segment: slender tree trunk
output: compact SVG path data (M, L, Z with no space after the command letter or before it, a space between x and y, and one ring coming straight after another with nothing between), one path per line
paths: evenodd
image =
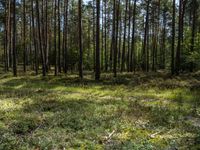
M12 48L13 50L12 36L13 32L12 34L12 25L13 21L12 14L13 13L12 10L13 12L12 8L11 4L12 6L12 0L9 0L10 4L9 2L9 66L10 68L13 67L13 52Z
M130 47L130 40L131 36L130 38L131 26L131 0L129 0L128 4L129 6L128 21L128 46L127 61L127 71L130 72L130 52L131 54L130 50L131 52Z
M34 10L34 5L33 0L31 0L31 6L32 8L31 12L32 16L32 31L33 39L34 49L34 53L35 57L34 55L35 59L34 57L35 61L35 72L37 76L38 74L38 56L37 43L35 31L35 25Z
M99 80L100 78L100 0L96 0L96 9L97 13L96 20L96 65L95 76L95 80Z
M96 64L95 60L96 54L96 48L95 35L96 37L95 32L95 0L91 1L93 2L93 68L95 72Z
M185 10L185 6L187 2L187 0L180 0L179 3L179 21L178 36L178 42L176 56L176 66L175 70L177 75L179 75L181 67L181 47L183 40L184 24L184 18Z
M26 2L25 1L27 0L23 0L23 49L24 49L23 53L24 51L23 56L23 60L24 58L23 63L24 63L23 66L24 72L26 72L26 67L27 61L26 63L27 59L26 61L27 56L26 52L27 54L26 43Z
M171 56L171 73L173 76L175 72L175 68L173 67L175 67L174 60L175 44L175 22L176 8L176 0L173 0L173 10L172 25L172 41Z
M82 40L82 0L79 0L78 3L78 17L79 15L78 23L79 37L79 76L82 80L83 76L83 55Z
M120 5L121 1L119 0L117 2L117 6L116 4L117 8L116 15L116 33L115 37L116 35L115 39L115 43L114 58L114 77L118 76L117 75L117 63L118 49L118 40L119 32L118 34L119 30L119 19L120 9Z
M113 0L113 9L112 24L112 40L111 38L112 42L111 40L110 55L110 69L111 71L113 66L113 70L114 74L117 74L115 73L116 67L114 66L113 65L113 53L115 58L115 48L116 50L115 45L115 34L116 26L115 28L116 24L116 21L115 23L116 19L116 0Z
M17 57L16 42L16 0L13 0L13 39L12 40L13 44L12 42L13 46L13 75L16 76L17 76Z
M33 34L32 24L32 20L31 13L30 11L29 18L29 23L30 21L29 30L29 42L30 40L29 47L29 60L31 61L27 61L30 63L27 65L30 65L31 69L34 70L34 66L33 55L33 49L32 48L33 42L32 38L33 38L32 32Z
M10 4L6 2L5 10L5 14L3 15L5 15L4 26L4 57L5 69L4 67L5 71L6 73L8 70L8 43L9 45L8 40L8 15L9 17L8 12L9 5L7 4Z
M161 69L165 69L165 59L166 55L165 57L166 49L166 29L167 23L166 16L166 12L164 9L163 16L163 27L164 25L163 29L162 46L160 49L162 49L161 53L162 51L162 59L161 66L162 64Z
M178 30L178 42L176 56L176 73L178 76L180 69L180 55L181 51L180 53L181 49L181 36L182 32L181 34L182 28L181 30L182 26L182 10L183 0L179 0L179 23L178 27L179 25Z
M103 51L104 47L104 5L103 0L102 1L102 12L101 16L102 16L101 20L102 24L101 23L102 29L100 29L101 37L101 70L104 70L104 49ZM101 4L101 1L100 2Z
M88 49L87 54L87 60L90 60L91 56L91 25L92 23L89 17L88 19L87 33L87 51ZM89 68L90 71L91 69L90 62L86 62L89 64L87 64Z
M64 58L64 72L67 73L68 67L68 45L67 47L68 43L68 0L65 0L64 3L65 3L64 5L65 9L64 20L64 33L63 37L64 47L64 56L63 54Z
M122 23L122 14L120 10L119 19L119 36L118 49L118 67L120 71L121 63L121 51L122 37L122 30L123 32Z
M148 51L147 53L148 49L147 51L148 48L147 43L148 36L147 33L148 35L149 25L149 10L150 0L148 0L147 3L146 17L145 24L145 29L144 38L143 49L142 56L143 54L142 59L143 63L142 66L143 70L147 71L147 60L148 54L147 56Z
M152 14L153 18L152 21L153 19L152 26L152 37L153 35L152 39L153 37L152 41L153 39L152 48L152 71L154 71L155 73L156 69L156 62L157 48L157 30L156 32L157 28L156 17L156 12L154 11L156 11L154 8L153 12L153 16ZM150 44L147 44L147 48L148 46ZM148 32L147 37L149 34ZM148 41L148 36L147 39ZM148 54L147 57L148 59ZM148 53L148 50L147 51Z
M156 18L155 34L155 67L154 71L157 71L158 67L158 53L159 45L161 45L157 43L159 43L159 40L160 36L159 38L160 32L160 0L158 0ZM149 61L147 61L147 66L148 64L147 68L147 71L149 71ZM149 56L148 57L149 59Z
M58 0L58 11L57 9L58 13L58 72L61 73L61 33L60 35L61 32L60 27L61 29L60 21L61 23L60 14L60 0Z
M126 44L126 35L127 21L127 14L128 4L128 0L126 0L126 4L124 5L126 5L125 12L124 24L124 28L123 43L122 55L121 68L121 72L123 72L125 67L125 58Z
M41 37L41 30L40 21L39 4L38 0L36 0L36 6L37 20L38 35L39 40L38 38L39 42L39 47L41 55L42 66L42 70L43 76L46 76L46 68L45 64L44 53L41 40L42 40Z
M130 60L131 58L130 67L130 71L133 72L134 71L135 73L135 27L136 13L136 4L137 0L134 0L133 12L132 27L132 33L131 48L131 56Z
M196 0L192 0L192 4L193 8L192 13L192 29L191 42L191 46L190 51L193 52L194 50L195 35L196 25L196 8L198 4L197 4ZM190 64L190 72L193 72L194 67L194 63L192 61Z
M112 21L113 26L111 27L113 27L112 32L112 51L114 54L114 58L113 69L114 77L118 76L117 75L117 54L116 39L117 41L116 36L116 0L114 0L113 3L113 23Z
M3 41L4 50L3 57L4 67L4 71L7 72L7 14L6 16L7 12L6 13L7 9L6 7L5 9L5 14L4 12L5 17L4 24L4 35L3 39L4 43Z
M105 15L104 20L105 18L104 23L104 50L105 52L104 53L105 57L104 55L105 61L105 71L109 70L108 69L108 61L107 57L108 59L107 54L107 6L106 8L107 4L107 1L105 0L104 3Z
M8 13L7 18L7 28L6 26L7 30L7 47L6 45L7 51L6 49L7 53L7 65L8 65L7 69L9 72L9 67L11 67L12 63L11 50L12 52L11 47L12 49L11 44L12 46L11 41L12 43L11 36L11 0L8 0L7 8L8 6L7 10L8 8L7 13Z
M50 24L48 20L48 1L46 0L45 3L45 28L46 26L45 31L45 58L46 72L50 71L49 70L49 66L48 68L49 64L48 66L49 61L48 57L49 53L49 36L48 38L49 24Z
M55 67L55 76L57 76L57 71L58 73L57 66L57 62L58 64L57 60L58 62L57 57L57 3L56 5L57 1L55 0L54 3L54 55L55 59L54 57L55 63L54 61L55 65L54 63Z
M41 41L40 41L42 46L42 50L44 55L44 63L46 69L46 55L45 43L46 45L45 41L46 37L45 39L45 24L44 20L45 22L44 17L45 19L44 14L44 0L41 0L41 11L40 15L41 14L40 18L41 24L40 25L41 29L40 27L41 32L40 30L41 34ZM45 72L46 70L45 68Z

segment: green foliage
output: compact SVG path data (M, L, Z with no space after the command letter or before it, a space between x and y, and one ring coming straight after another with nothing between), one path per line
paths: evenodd
M191 62L199 66L200 64L200 60L199 62L200 58L200 52L194 51L195 52L190 52L188 58L187 59L187 63L191 63Z
M195 35L194 44L194 48L192 52L191 49L191 33L192 35L191 30L191 28L189 27L185 27L184 34L185 32L184 36L184 40L182 44L182 50L181 57L182 65L181 63L182 69L187 70L191 67L191 63L193 63L194 66L193 67L197 69L199 69L200 63L199 65L200 55L200 50L199 52L200 46L199 41L200 35L198 34Z

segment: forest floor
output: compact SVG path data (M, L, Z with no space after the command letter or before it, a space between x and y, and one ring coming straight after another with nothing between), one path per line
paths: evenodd
M121 74L116 78L112 78L112 74L103 74L101 82L95 82L90 74L86 75L84 80L80 81L77 76L71 75L54 77L52 74L45 77L31 75L15 77L11 75L0 75L0 149L4 150L11 149L21 149L83 149L125 149L129 150L174 149L200 149L200 73L196 73L189 75L184 75L177 77L172 77L162 73L152 74L154 73L146 74L138 73L134 75L130 74Z

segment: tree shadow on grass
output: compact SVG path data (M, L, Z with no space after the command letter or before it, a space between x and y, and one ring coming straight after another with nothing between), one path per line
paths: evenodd
M162 79L169 78L169 77L165 75L159 75L151 74L153 75L143 74L134 74L136 75L130 74L120 74L115 78L113 78L112 74L103 74L101 79L100 81L96 81L89 76L88 76L81 80L76 76L60 76L54 77L56 76L49 75L45 77L35 76L23 76L12 79L7 81L2 84L3 86L14 87L19 86L24 83L28 83L32 86L37 87L44 85L48 85L49 84L53 87L57 85L76 86L86 85L90 86L101 85L124 85L131 86L148 83L155 79L156 78L164 78Z
M25 103L19 108L11 111L7 115L8 118L1 118L1 121L5 122L9 129L3 128L1 130L2 135L6 135L11 134L13 139L16 140L21 138L26 142L20 144L30 144L27 138L40 131L41 133L51 137L50 130L55 129L54 133L59 130L69 132L60 135L75 133L74 137L80 140L84 140L87 139L92 142L94 141L98 143L101 139L101 134L105 134L105 130L112 130L115 128L120 128L122 129L119 122L123 121L123 117L124 113L129 118L133 117L145 119L149 121L145 129L165 128L166 131L177 128L191 133L198 137L197 129L187 124L183 118L191 114L184 110L180 109L172 109L156 106L155 107L138 104L134 102L130 102L127 109L121 107L122 102L114 100L102 100L97 102L92 96L90 99L85 95L81 95L81 98L67 98L67 94L65 92L65 97L60 97L59 93L52 90L58 86L67 87L88 87L92 88L96 86L100 86L99 90L103 91L108 89L113 90L120 85L124 85L123 89L129 89L139 85L146 84L146 83L151 85L160 86L156 82L155 76L150 76L142 75L137 77L129 75L122 75L114 79L108 77L103 78L101 82L97 82L89 78L89 79L80 80L76 77L58 77L48 76L47 78L35 77L26 78L24 77L12 79L1 84L3 86L0 91L0 95L9 98L17 98L22 99L27 98L31 99L30 103ZM107 105L118 105L117 110L112 112L107 112L103 107ZM10 137L1 136L0 141L6 142ZM183 96L180 100L175 98L175 102L179 104L183 103ZM13 146L14 149L19 146L16 141ZM161 76L159 80L163 83L165 78ZM194 105L194 101L189 101L190 105ZM0 111L0 114L5 114L5 111ZM77 136L82 133L82 138ZM197 91L197 97L200 95ZM78 88L74 90L78 92ZM174 88L173 86L169 88Z
M156 88L163 89L188 88L192 90L199 88L200 82L199 84L194 81L200 81L198 80L192 81L193 77L182 76L180 77L172 77L167 74L161 73L155 73L143 74L145 73L138 74L133 74L131 73L127 74L119 74L116 79L112 77L112 74L103 74L101 80L97 82L93 79L92 79L90 75L86 76L83 80L81 80L76 76L72 75L66 76L60 76L56 77L52 75L49 75L45 77L35 76L20 77L9 80L0 84L5 89L15 89L19 87L20 86L26 88L46 88L51 89L55 88L59 86L68 87L87 87L102 86L102 90L110 88L111 86L115 88L116 87L122 85L128 88L128 89L132 89L139 86L143 86L147 88L158 87ZM180 81L184 81L185 83L184 84L180 83Z

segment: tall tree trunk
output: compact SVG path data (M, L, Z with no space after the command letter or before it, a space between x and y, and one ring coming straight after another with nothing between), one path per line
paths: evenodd
M41 18L40 16L41 20L40 18L41 22L41 26L40 24L41 28L41 41L42 49L44 57L44 59L45 71L47 71L46 68L46 42L45 44L46 40L45 34L45 30L46 26L45 28L45 23L44 8L44 0L41 0L41 4L42 2L41 7Z
M128 17L128 46L127 50L128 48L127 59L127 71L130 72L130 52L131 54L130 50L131 52L130 47L131 49L130 44L130 40L131 36L130 38L131 28L131 13L132 15L131 10L131 0L129 0L128 5L129 5L129 9L127 10L129 10Z
M8 10L9 8L8 13L9 11L8 17L9 21L8 19L8 26L9 24L8 31L8 46L9 44L8 51L8 60L9 58L8 62L9 64L8 65L10 68L13 67L13 52L12 48L13 50L12 43L12 22L13 24L12 20L13 22L11 14L13 10L10 8L12 8L11 4L12 6L12 0L8 0L9 3Z
M180 69L180 60L181 62L180 57L180 55L181 51L180 53L181 49L181 36L182 32L181 34L182 28L181 30L182 26L182 12L183 0L179 0L179 17L178 32L178 42L176 56L176 73L178 76Z
M95 0L91 1L93 2L93 68L95 72L96 65L96 61L95 63L96 59L95 61L96 53L96 48L95 35L96 37L95 33L96 35L95 30Z
M96 65L95 76L95 80L99 80L100 78L100 0L96 0L96 9L97 13L96 20Z
M145 26L144 41L143 45L143 49L142 56L143 54L142 59L143 63L142 66L143 70L147 71L147 61L148 57L147 59L148 55L148 51L147 53L148 49L147 43L148 35L147 35L149 31L149 12L150 0L148 0L147 3L146 15Z
M175 63L174 59L175 47L175 22L176 8L176 0L173 0L173 10L172 25L172 44L171 48L172 46L171 51L171 74L174 75L175 71L175 65L174 61Z
M184 23L184 22L185 6L187 2L187 0L180 0L179 3L179 20L178 35L178 42L176 56L176 68L175 70L177 75L179 75L181 67L181 47L183 40Z
M158 0L157 8L156 19L155 34L156 32L155 39L156 39L155 46L155 67L154 71L157 71L158 67L158 53L159 45L161 45L157 43L159 43L159 40L160 36L159 38L160 32L160 0ZM149 66L147 66L147 71L149 71ZM147 61L147 65L149 65L149 61ZM149 59L149 56L148 57Z
M43 76L46 76L46 68L45 64L44 53L41 40L42 40L41 37L41 30L40 21L40 17L39 13L40 15L39 8L39 2L40 1L36 0L36 6L37 20L38 35L39 45L39 47L41 55L42 67L42 72Z
M30 65L31 69L34 70L34 66L33 53L33 48L32 50L33 43L33 39L32 41L33 35L32 36L33 31L32 26L32 20L31 13L30 11L29 18L29 23L30 21L29 30L29 42L30 40L28 47L29 45L29 60L31 61L27 61L30 63L27 65Z
M115 36L116 24L115 20L116 22L116 0L113 0L113 9L112 24L112 40L111 38L112 42L111 40L110 55L110 70L112 70L112 66L113 68L114 75L116 71L115 72L116 69L115 68L117 67L113 66L113 65L113 53L115 58Z
M118 43L119 29L119 23L120 9L120 5L121 1L119 0L117 2L117 3L116 7L117 6L116 10L117 8L116 13L116 32L115 37L116 35L115 39L115 43L114 58L114 77L118 76L117 75L117 63L118 49Z
M113 26L111 27L113 27L112 32L112 51L114 54L114 58L113 69L114 77L118 76L117 75L117 54L116 39L117 41L116 36L116 0L114 0L113 3L113 23L112 21Z
M166 15L166 10L164 10L163 15L163 27L164 25L163 29L162 42L162 47L160 49L162 53L162 56L161 59L162 57L161 61L162 59L161 64L161 69L165 69L165 59L166 55L165 57L166 51L166 30L167 22L166 18L167 20Z
M102 11L101 16L102 16L100 20L101 20L101 27L103 28L100 29L101 37L101 70L104 70L104 5L103 0L102 1ZM101 1L100 2L101 4Z
M136 13L136 4L137 0L134 0L133 12L132 27L132 33L131 48L131 56L130 60L131 58L130 63L130 71L133 72L134 71L135 73L135 27Z
M82 0L79 0L78 3L78 17L79 15L78 23L79 37L79 76L82 80L83 76L83 55L82 40Z
M4 24L4 33L3 42L4 40L3 44L4 50L3 57L4 67L4 71L7 72L7 14L6 16L7 12L6 13L7 9L6 11L7 8L5 8L5 14L4 12L5 17Z
M37 76L38 74L38 55L37 44L36 35L35 28L35 24L34 9L34 5L33 1L35 0L31 0L31 6L32 10L31 8L32 20L32 31L33 39L34 49L34 53L35 57L34 55L35 59L34 57L35 63L35 72Z
M27 53L26 44L26 2L25 1L27 0L23 0L23 51L24 49L23 54L23 60L24 58L23 63L24 63L23 66L24 72L26 72L26 66L27 62L25 61L27 61L26 56L27 58L27 54L25 53Z
M126 5L125 3L126 6L125 11L124 26L124 31L123 40L122 55L121 68L121 72L123 72L125 67L125 60L126 46L126 36L127 22L127 14L128 4L128 0L126 0Z
M193 7L192 14L192 28L191 43L191 49L190 47L191 54L194 50L195 37L196 23L196 8L198 4L197 4L196 0L192 0L192 9ZM193 72L194 67L194 63L192 61L190 64L190 72Z
M8 23L9 18L8 20L9 15L7 14L9 14L8 9L9 11L8 7L9 9L9 1L7 4L7 1L5 5L5 9L4 16L5 14L4 27L4 61L5 69L4 67L6 73L9 69L8 68L8 59L9 61L8 56L8 44L9 46L8 39L8 35L9 37L8 32L8 28L9 30Z
M54 55L55 59L54 57L55 63L54 61L55 65L54 63L55 67L55 76L57 76L57 71L58 73L57 69L58 71L57 66L58 62L57 57L57 1L55 0L54 3Z
M65 12L63 13L65 13L64 16L64 25L63 40L64 45L63 49L64 53L63 57L64 55L64 61L63 59L64 63L64 73L67 73L68 67L68 0L65 0L64 3Z
M122 38L122 33L123 29L122 24L122 13L120 9L119 20L119 36L118 49L118 67L120 71L121 63L121 52Z
M49 24L50 24L48 20L48 1L46 0L45 3L45 61L46 69L47 73L49 69L48 65L49 61L48 57L49 53L49 36L48 38Z
M61 23L60 14L60 0L58 0L58 11L57 9L58 13L58 72L61 73L61 33L60 35L61 32L60 27L61 29L60 21Z
M108 61L107 57L108 59L107 54L107 6L106 8L107 4L107 1L105 0L104 3L104 7L105 11L103 12L105 12L104 23L104 50L105 52L104 53L105 57L104 55L105 61L105 71L109 70L108 69Z
M16 42L16 0L13 0L13 39L12 40L13 44L12 42L13 48L13 75L16 76L17 76L17 57Z

